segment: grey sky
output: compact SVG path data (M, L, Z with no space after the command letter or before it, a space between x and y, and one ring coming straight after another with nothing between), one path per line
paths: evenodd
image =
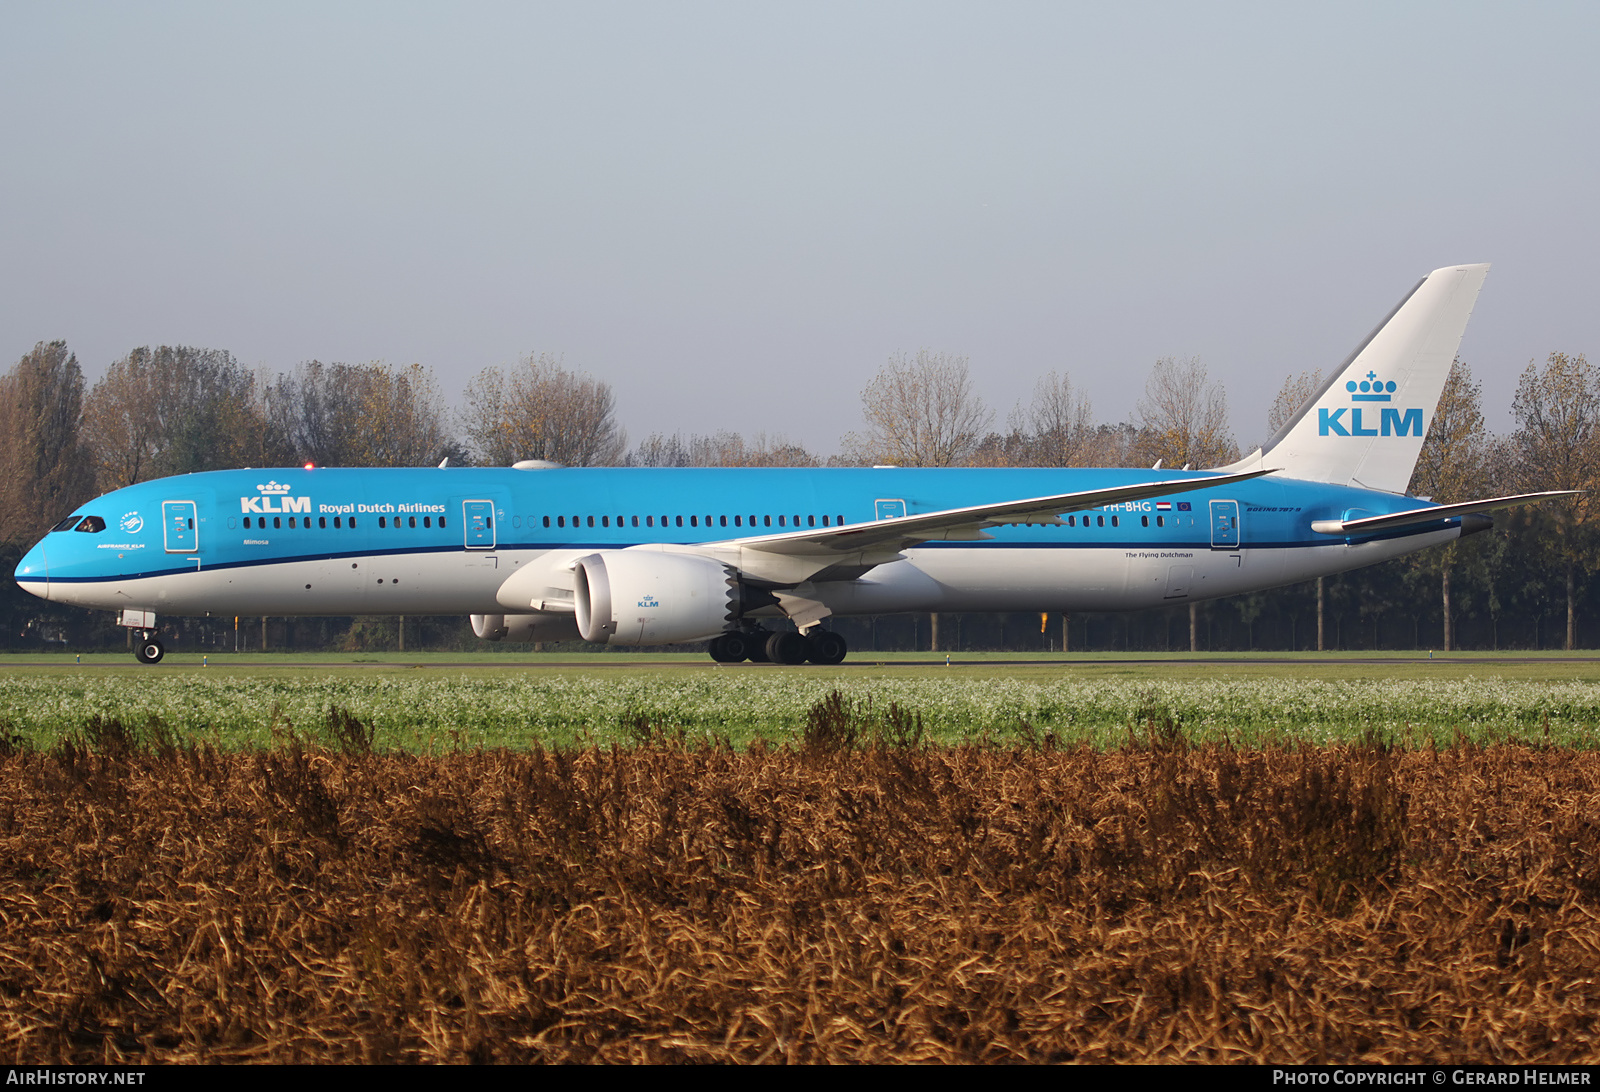
M1268 405L1286 373L1336 364L1424 272L1459 261L1495 263L1461 352L1484 382L1490 427L1506 431L1516 375L1552 350L1600 353L1596 292L1597 5L564 4L0 4L0 365L45 339L66 338L91 379L138 344L201 344L280 371L306 359L429 364L453 399L478 370L542 350L613 384L631 438L658 431L767 430L828 453L859 420L859 393L890 354L925 347L967 355L998 423L1044 372L1066 369L1087 389L1102 420L1128 418L1156 357L1199 355L1226 385L1240 442L1261 439Z

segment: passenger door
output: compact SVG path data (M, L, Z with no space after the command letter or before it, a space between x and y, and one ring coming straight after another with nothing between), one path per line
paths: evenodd
M195 501L166 501L162 503L164 543L165 553L197 554L198 550L197 507Z
M494 550L497 540L497 533L495 525L495 506L492 500L464 500L462 504L465 541L465 548L469 550Z
M1239 518L1239 508L1237 500L1212 500L1210 504L1212 535L1212 549L1238 549L1241 541Z

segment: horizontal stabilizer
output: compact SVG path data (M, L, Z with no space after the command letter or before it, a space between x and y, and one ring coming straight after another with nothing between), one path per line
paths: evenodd
M1315 532L1332 535L1351 535L1435 522L1455 517L1498 510L1548 500L1579 495L1580 491L1547 491L1421 508L1352 520L1316 520L1311 525Z

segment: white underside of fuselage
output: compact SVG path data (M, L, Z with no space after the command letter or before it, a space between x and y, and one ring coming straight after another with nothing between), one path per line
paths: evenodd
M857 580L803 585L803 592L839 616L909 612L1120 611L1175 605L1291 584L1380 562L1454 540L1460 532L1453 528L1350 545L1336 540L1326 545L1257 549L1157 549L988 545L978 548L943 546L907 550L903 560L879 566ZM94 582L22 581L24 589L53 601L101 609L154 611L159 615L447 615L537 613L570 597L572 559L593 551L568 550L385 554L207 569L202 558L192 572ZM545 602L507 602L496 597L508 578L530 566L544 570Z

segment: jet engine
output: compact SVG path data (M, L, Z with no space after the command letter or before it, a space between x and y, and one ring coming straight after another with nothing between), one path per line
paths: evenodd
M704 557L655 551L603 551L579 558L573 563L577 628L586 641L619 645L669 644L706 639L736 627L742 608L743 594L734 569Z
M476 636L487 641L503 641L522 642L575 640L579 637L571 614L505 615L475 615L469 616Z

